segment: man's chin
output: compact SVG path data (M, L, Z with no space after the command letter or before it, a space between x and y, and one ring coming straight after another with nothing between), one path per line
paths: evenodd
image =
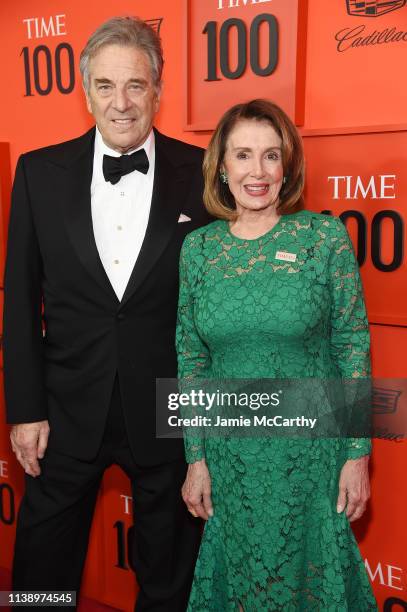
M116 133L114 137L110 138L108 142L105 141L108 146L113 149L119 152L124 153L139 146L140 139L135 136L132 137L128 134L125 133L121 135L117 134Z

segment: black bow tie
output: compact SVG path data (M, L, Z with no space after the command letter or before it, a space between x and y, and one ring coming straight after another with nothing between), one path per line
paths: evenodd
M115 157L107 155L103 155L103 172L105 180L110 182L114 185L120 181L121 177L136 170L145 174L147 174L149 167L149 161L146 153L144 149L141 149L129 155L123 155L119 157Z

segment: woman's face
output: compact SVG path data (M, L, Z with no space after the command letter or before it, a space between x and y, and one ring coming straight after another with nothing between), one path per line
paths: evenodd
M259 211L278 204L278 197L283 181L282 153L281 149L282 141L272 126L267 121L241 120L233 128L227 140L225 155L221 169L227 173L229 189L234 197L238 214L240 214L245 210Z

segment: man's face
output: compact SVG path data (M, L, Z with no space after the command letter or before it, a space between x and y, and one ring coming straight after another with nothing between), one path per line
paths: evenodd
M151 129L155 115L159 107L160 95L154 87L150 63L146 53L134 47L114 45L106 45L89 61L89 92L85 92L88 110L92 113L106 145L119 152L124 153L131 149L141 146L146 139Z

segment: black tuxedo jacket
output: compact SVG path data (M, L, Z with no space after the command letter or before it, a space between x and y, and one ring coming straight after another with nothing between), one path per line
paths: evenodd
M22 155L17 166L12 198L5 278L4 331L3 341L6 405L9 423L25 423L49 419L51 429L49 448L90 461L96 454L103 435L114 379L118 373L129 440L137 463L151 465L173 460L183 454L182 440L164 440L155 438L155 381L156 377L176 377L175 329L178 294L178 264L180 247L186 234L209 220L202 203L202 150L155 132L156 151L155 174L151 209L145 239L121 303L113 290L98 255L92 227L90 189L92 175L95 129L76 139ZM177 222L181 212L191 218L190 222Z

